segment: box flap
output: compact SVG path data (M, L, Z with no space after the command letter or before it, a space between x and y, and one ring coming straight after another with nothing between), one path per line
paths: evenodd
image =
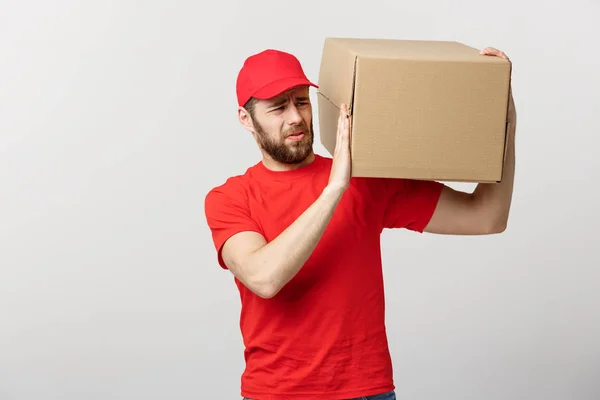
M349 53L363 57L381 59L394 59L428 61L471 61L487 63L498 63L503 64L507 62L501 58L484 56L479 54L479 50L459 42L453 41L411 40L379 39L359 38L336 38L335 43L339 46L343 46Z
M505 140L505 144L503 152L502 163L502 170L501 177L497 181L499 184L504 179L504 175L505 171L504 166L506 162L506 159L508 151L508 147L510 143L510 139L509 137L512 129L516 129L514 123L516 126L516 121L512 121L512 122L508 120L508 115L514 110L511 105L510 100L511 95L512 97L512 89L511 85L513 85L509 79L509 92L507 98L507 115L506 119ZM512 63L510 63L510 72L512 75Z
M320 93L317 93L318 110L320 129L320 141L330 154L333 155L335 150L337 137L337 126L339 111L339 107L337 106L327 98Z
M318 92L324 97L329 100L339 109L340 105L344 103L348 106L350 115L352 113L355 73L355 66L357 54L348 48L345 41L337 38L326 38L324 43L318 82L319 87Z

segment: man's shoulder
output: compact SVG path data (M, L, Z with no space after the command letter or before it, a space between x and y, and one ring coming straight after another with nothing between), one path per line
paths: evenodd
M249 186L251 178L251 171L253 167L249 167L242 173L230 176L214 186L206 193L205 199L205 203L208 207L213 202L233 201L242 200L246 195L248 186Z
M227 178L223 181L214 186L207 192L206 197L207 198L215 196L219 194L231 196L242 195L245 191L245 189L248 185L248 177L245 173L240 175L234 175Z
M208 195L217 192L222 192L237 191L244 187L248 179L247 174L243 174L239 175L234 175L226 178L221 182L217 184L208 191Z

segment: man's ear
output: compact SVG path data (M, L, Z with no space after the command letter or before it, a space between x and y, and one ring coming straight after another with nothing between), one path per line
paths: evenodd
M254 128L251 116L247 110L241 106L239 106L238 109L238 118L243 127L251 132L254 132Z

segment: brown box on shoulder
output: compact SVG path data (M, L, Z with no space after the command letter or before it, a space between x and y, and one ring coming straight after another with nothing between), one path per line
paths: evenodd
M512 63L499 57L479 55L479 50L457 42L383 39L326 38L322 54L317 91L320 141L332 155L335 145L339 108L342 103L348 104L352 119L351 146L353 176L398 178L466 182L501 182L506 144L506 124Z

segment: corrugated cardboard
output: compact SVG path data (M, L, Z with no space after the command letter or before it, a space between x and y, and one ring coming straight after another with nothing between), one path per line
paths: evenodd
M467 182L496 182L501 180L504 158L506 135L506 122L511 72L511 62L498 57L480 55L479 50L457 42L380 39L325 38L318 82L319 88L317 93L321 142L330 153L334 153L339 108L342 103L348 104L352 118L351 147L353 176L402 178Z

